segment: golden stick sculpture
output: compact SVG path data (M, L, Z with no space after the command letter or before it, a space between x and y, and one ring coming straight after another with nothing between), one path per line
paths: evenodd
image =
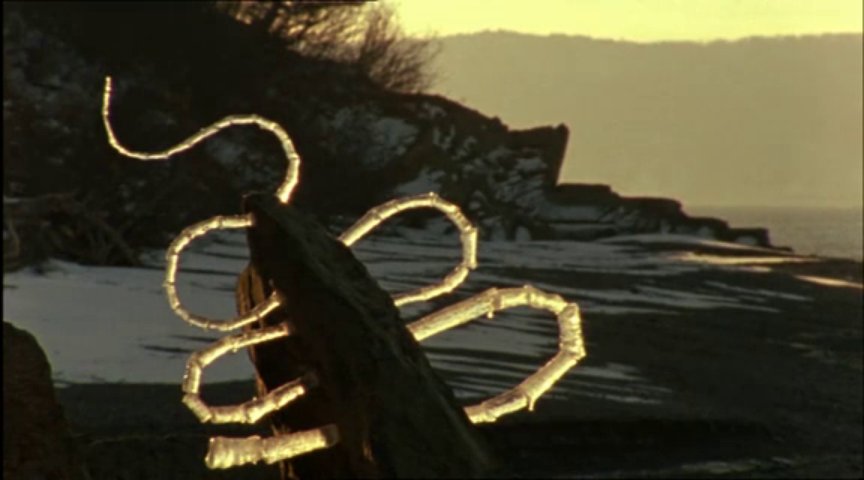
M586 355L578 305L528 285L519 288L492 289L432 313L408 325L408 329L418 342L442 332L505 309L522 306L549 311L556 316L559 326L559 350L552 359L514 388L485 401L464 408L472 423L493 422L499 417L525 408L532 411L536 401ZM264 396L238 405L210 406L201 399L199 391L203 370L219 358L230 352L291 335L291 324L284 323L277 326L224 337L189 357L182 385L184 403L202 422L254 424L263 417L288 405L316 385L317 379L311 374L276 388ZM338 238L344 245L351 246L387 219L405 210L421 208L434 208L445 214L459 230L462 247L462 260L441 282L394 296L395 306L428 300L449 293L459 286L476 267L477 229L455 205L431 193L395 199L373 208ZM270 437L212 437L205 461L209 468L226 468L263 461L273 463L335 445L340 440L337 427L331 424L310 430L283 434ZM231 331L257 321L280 306L282 301L276 292L246 315L228 320L215 320L191 313L183 307L176 289L176 279L181 251L193 240L215 230L253 227L254 220L251 214L231 216L217 216L184 229L166 250L165 292L172 310L187 323L205 329ZM275 193L280 202L287 205L298 182L301 161L288 134L276 123L256 115L231 115L205 128L169 149L153 153L137 152L124 147L117 139L110 122L111 78L106 76L103 96L102 117L110 145L123 155L142 160L163 160L189 149L225 128L237 125L255 125L274 134L279 139L289 164L285 176Z

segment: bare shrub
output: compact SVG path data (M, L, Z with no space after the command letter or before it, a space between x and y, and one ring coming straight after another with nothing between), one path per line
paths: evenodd
M290 49L312 58L332 60L355 67L378 85L391 90L414 93L428 89L436 79L430 67L439 50L433 38L416 38L407 36L402 29L392 6L378 2L351 1L336 3L284 1L279 2L233 1L215 1L217 9L256 29L278 38Z

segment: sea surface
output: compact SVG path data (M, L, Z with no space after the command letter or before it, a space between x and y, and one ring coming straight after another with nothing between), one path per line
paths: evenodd
M799 254L856 259L860 261L864 255L864 210L855 207L843 208L819 207L751 207L685 206L685 210L688 215L717 217L726 221L733 227L763 227L769 229L771 242L775 245L791 247Z

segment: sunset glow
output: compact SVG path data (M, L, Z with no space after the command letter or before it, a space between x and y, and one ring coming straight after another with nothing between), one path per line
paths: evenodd
M759 36L862 32L862 2L858 0L539 0L531 3L520 0L472 0L468 2L453 0L422 1L414 0L389 0L396 8L404 28L412 35L438 34L449 35L499 29L535 34L565 34L648 42L667 40L690 40L703 41Z

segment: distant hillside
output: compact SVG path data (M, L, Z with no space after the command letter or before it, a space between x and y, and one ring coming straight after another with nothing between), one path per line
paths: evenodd
M719 219L690 217L674 199L622 196L606 185L555 185L570 137L568 129L560 125L515 130L502 122L440 96L400 94L384 90L344 65L312 60L287 51L281 43L194 2L173 5L167 11L160 2L127 4L10 2L3 4L4 78L4 266L14 267L47 257L99 264L135 264L138 249L163 246L182 227L217 214L239 213L242 195L253 190L271 191L285 170L284 156L276 142L255 128L234 128L167 162L142 162L121 156L108 145L100 115L104 76L115 77L112 119L117 136L130 148L157 152L229 114L252 111L283 125L303 159L301 181L291 204L316 215L336 232L370 208L393 198L433 191L460 206L486 239L565 239L590 240L637 233L668 232L764 246L772 245L765 229L736 228ZM445 231L451 226L438 216L422 211L404 215L403 224ZM156 25L160 35L142 43Z
M609 184L623 194L675 197L689 204L739 205L862 205L862 36L857 34L749 39L735 42L638 44L559 35L543 37L504 32L445 37L439 63L442 78L437 91L520 128L564 122L572 132L560 181Z

